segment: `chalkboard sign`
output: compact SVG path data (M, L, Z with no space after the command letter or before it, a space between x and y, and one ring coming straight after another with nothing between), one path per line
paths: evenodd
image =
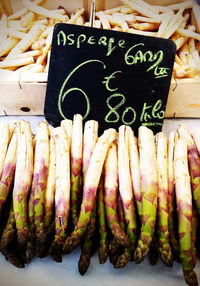
M95 119L99 122L100 130L100 134L104 130L111 127L118 129L120 125L125 124L131 126L136 133L139 125L146 125L156 132L161 131L170 84L176 48L175 44L170 40L121 32L100 29L61 23L60 23L55 25L54 29L49 70L44 113L48 122L54 126L58 126L61 120L65 118L72 119L74 114L79 113L83 115L85 120Z

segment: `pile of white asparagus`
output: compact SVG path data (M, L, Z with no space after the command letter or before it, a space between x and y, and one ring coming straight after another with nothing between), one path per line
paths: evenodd
M140 264L148 254L151 263L155 265L159 256L167 267L172 267L174 259L181 263L185 280L188 285L198 285L197 278L194 271L196 260L200 253L200 246L196 243L196 239L200 234L198 223L198 217L200 213L200 129L189 132L187 128L181 125L176 131L170 133L169 140L163 132L154 135L148 127L140 126L137 139L131 127L123 125L117 130L109 128L98 138L98 122L92 120L88 121L83 125L83 117L77 113L72 120L62 120L60 127L54 128L44 121L37 125L36 134L32 134L30 124L25 121L6 123L0 123L0 226L1 236L0 245L1 251L8 261L18 267L24 267L25 263L29 263L35 255L41 258L49 255L57 262L62 262L62 255L72 252L80 243L81 253L78 265L80 274L84 275L89 266L91 257L98 248L99 263L105 263L108 257L115 268L123 268L130 260Z

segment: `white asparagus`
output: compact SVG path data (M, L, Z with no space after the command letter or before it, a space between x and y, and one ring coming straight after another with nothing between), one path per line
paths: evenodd
M72 138L71 145L71 207L72 219L75 226L78 220L79 210L82 196L82 191L80 187L81 170L82 166L82 144L83 140L82 136L83 122L83 117L79 114L75 114L73 118Z
M33 57L19 58L14 59L11 57L8 58L10 59L5 59L4 61L0 62L0 68L4 68L15 67L19 66L26 65L34 63L34 61Z
M140 126L138 136L139 143L140 165L141 186L142 206L142 225L141 232L137 247L134 254L135 259L136 263L141 263L145 258L149 250L150 245L152 240L155 226L157 209L157 171L156 152L154 136L152 131L148 128L144 126Z
M1 208L6 200L7 197L9 193L14 180L15 169L16 165L17 145L17 129L15 124L15 130L14 128L13 132L7 151L1 176L0 177L0 215L2 210Z
M33 2L29 0L22 0L23 5L28 9L31 11L35 12L37 14L45 16L49 18L51 18L62 21L64 22L68 20L68 16L67 15L63 15L54 10L49 10L40 6L39 6Z
M7 59L13 55L20 54L27 50L37 39L41 34L42 32L46 27L44 25L40 24L35 24L32 28L22 40L12 49L7 58Z
M167 138L165 134L161 132L156 134L157 167L158 189L158 212L157 227L159 250L161 258L163 262L166 266L171 267L173 263L173 259L171 249L169 242L169 230L168 223L169 219L168 206L168 175L167 160L168 156L167 147Z
M22 39L26 36L26 33L18 31L19 30L15 30L12 28L8 28L7 31L8 36L12 38L13 36L13 38Z
M116 26L120 26L124 32L128 31L129 28L128 25L125 20L124 20L117 16L106 15L107 19L109 20L110 24Z
M200 41L200 34L195 32L190 31L189 29L185 29L179 28L178 30L177 28L177 33L181 35L182 36L188 37L198 40L196 41Z
M30 57L34 57L40 55L42 51L40 50L34 50L32 51L33 50L26 52L20 54L14 55L13 54L12 59L20 59Z
M46 40L46 44L45 47L42 48L42 55L38 57L37 61L35 62L38 64L42 64L47 55L47 54L50 49L52 41L53 29L53 27L50 27L48 35Z
M8 17L8 20L12 20L17 19L21 17L26 14L29 10L26 8L22 8L22 9L13 14ZM39 4L38 5L42 3L44 0L35 0L33 1L35 4Z
M68 22L66 23L71 24L75 24L76 20L84 13L85 9L83 8L79 10L68 20Z
M34 201L38 201L37 205L34 205L34 209L35 219L36 230L39 230L40 227L43 227L44 223L44 211L45 191L47 182L49 166L49 155L50 151L49 134L49 129L48 125L46 121L41 121L43 122L38 123L36 130L35 142L34 159L34 173L33 177L34 195ZM41 218L39 220L37 216Z
M72 120L66 119L61 121L61 126L65 131L67 135L68 139L69 137L70 143L70 151L71 149L72 133Z
M184 10L182 7L170 20L170 21L167 26L165 32L163 34L164 38L168 38L178 29L181 24L183 20L183 19L182 15Z
M193 9L192 7L193 14L195 18L197 27L197 30L200 34L200 6L198 5L196 4L198 3L193 3Z
M157 13L151 9L148 9L150 5L149 4L148 8L144 7L145 6L138 5L138 1L137 3L132 1L127 0L123 0L121 1L129 6L129 7L143 15L148 17L151 18L156 19L161 21L162 19L162 17Z
M1 123L0 126L0 177L1 179L4 164L6 156L8 146L9 142L9 125L6 123Z
M105 14L101 11L100 11L96 13L96 15L99 19L101 22L103 29L111 29L111 26Z
M55 208L56 212L55 216L57 229L55 230L59 230L59 224L60 226L61 233L57 232L56 237L59 235L65 236L70 208L70 189L71 185L70 180L70 139L67 135L65 131L62 127L58 127L54 129L55 142L56 150L56 180L55 203Z
M21 26L23 27L27 27L30 23L34 21L35 17L35 14L33 12L29 12L23 16L22 17L20 21Z
M137 210L140 217L142 214L142 201L141 192L140 173L140 165L139 154L137 138L134 136L134 132L130 129L132 128L127 128L126 130L128 137L128 146L130 161L130 166L132 182L133 189L134 195L136 202Z
M1 43L7 39L7 16L4 14L3 14L0 21L0 43Z
M7 38L6 40L0 43L0 57L1 57L9 53L16 45L19 41L19 39L15 38Z
M170 22L174 16L174 13L172 11L165 13L163 16L163 18L160 26L157 33L157 37L162 37L167 27L167 26Z
M86 122L84 127L83 144L83 163L82 165L83 179L85 179L86 173L89 165L90 159L91 157L97 141L98 139L98 122L94 120L90 120Z
M55 198L56 177L56 156L55 139L53 133L53 129L51 130L50 128L50 140L49 145L50 143L49 154L49 166L48 175L45 192L45 200L44 204L45 214L45 219L44 217L45 225L46 227L50 225L52 217L53 207L54 202Z
M128 126L123 125L119 127L118 148L118 163L119 185L119 189L120 195L122 199L124 210L124 211L126 222L128 222L127 227L127 233L132 243L133 250L135 248L136 238L136 214L135 209L133 192L130 167L129 161L128 140L128 135L126 131L126 130L131 128Z
M200 155L200 129L196 128L196 129L191 130L191 133L196 145L199 155Z
M27 198L31 185L32 181L33 169L33 144L31 128L29 123L21 120L17 124L17 129L18 133L17 134L18 140L17 155L15 177L14 181L13 196L13 207L14 209L18 241L22 245L26 244L30 234L29 232L27 218Z
M180 256L181 261L182 265L182 268L186 282L190 285L198 285L197 280L195 272L193 270L193 266L191 249L192 245L191 235L192 227L192 198L190 178L188 166L187 149L187 143L185 140L177 138L175 143L174 158L174 168L175 184L176 198L178 214L178 219L179 223L178 228L179 234Z

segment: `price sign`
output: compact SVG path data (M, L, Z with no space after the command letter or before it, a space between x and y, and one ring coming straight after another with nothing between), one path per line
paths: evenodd
M67 118L72 119L74 114L78 113L82 114L85 120L93 119L99 121L100 132L110 127L117 128L123 124L130 125L136 133L139 125L144 125L149 127L155 132L161 131L171 79L176 48L175 44L170 40L156 38L126 33L61 23L55 25L53 37L44 112L46 120L54 126L58 126L61 120Z

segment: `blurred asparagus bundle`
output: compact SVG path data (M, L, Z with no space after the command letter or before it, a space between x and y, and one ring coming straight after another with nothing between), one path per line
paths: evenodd
M138 131L138 140L134 135L133 130L127 126L121 126L118 131L111 128L98 137L98 122L91 120L86 122L83 127L83 117L77 113L72 120L62 120L60 127L54 128L46 122L40 122L37 127L36 134L32 134L30 124L25 121L11 122L10 124L0 123L1 134L0 145L1 154L0 159L0 236L0 248L1 252L9 262L18 267L23 267L32 260L34 256L43 257L49 255L57 262L61 262L63 255L72 252L77 246L81 244L81 253L78 266L81 275L85 274L89 266L91 257L98 249L99 263L104 264L108 257L114 268L124 268L130 260L140 264L149 253L150 263L155 264L159 256L164 264L168 267L172 267L174 261L181 263L184 277L187 284L193 286L198 285L197 277L194 271L199 250L198 241L199 237L200 175L200 130L194 130L190 133L186 126L181 126L175 131L170 133L169 140L163 132L154 135L148 127L141 126Z

